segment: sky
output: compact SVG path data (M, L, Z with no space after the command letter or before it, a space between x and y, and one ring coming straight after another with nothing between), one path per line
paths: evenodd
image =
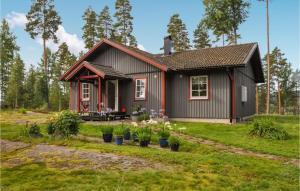
M204 8L202 0L129 0L132 6L133 26L133 32L138 42L138 47L152 53L160 53L163 42L163 37L167 35L167 27L170 18L173 14L178 13L185 24L189 33L190 41L192 41L193 32L204 14ZM270 0L269 6L270 18L270 48L271 50L277 46L284 52L287 59L292 64L293 68L300 68L299 47L299 0ZM82 16L86 8L90 6L99 14L105 5L109 5L111 16L115 11L114 5L116 0L54 0L56 9L62 20L62 24L57 32L60 43L65 42L67 43L72 53L77 54L84 49L84 43L81 37L83 24ZM42 43L41 39L31 39L28 33L24 31L26 20L26 14L30 9L32 2L31 0L1 0L1 20L4 18L8 20L11 29L17 38L17 44L20 48L20 54L25 63L27 68L32 64L36 66L42 55ZM262 58L266 53L266 7L265 3L257 0L248 0L251 4L247 20L240 26L238 31L242 38L237 43L258 42ZM52 51L57 50L58 45L51 42L47 44Z

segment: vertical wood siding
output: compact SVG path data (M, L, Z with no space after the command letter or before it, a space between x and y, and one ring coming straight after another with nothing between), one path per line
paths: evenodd
M236 115L238 119L243 117L250 116L255 114L255 101L256 103L255 88L256 84L254 81L254 75L251 62L248 62L245 67L241 68L236 68L235 70L236 90ZM247 88L247 102L242 102L241 99L242 86L246 86Z
M189 75L181 74L181 78L179 74L171 74L167 75L167 82L166 86L167 90L166 92L167 102L167 116L174 118L207 118L224 119L228 119L230 114L229 97L229 81L226 73L221 71L214 72L210 72L208 75L210 85L209 87L210 95L209 99L205 100L189 100L189 89L188 85L189 81ZM192 75L197 75L196 73Z

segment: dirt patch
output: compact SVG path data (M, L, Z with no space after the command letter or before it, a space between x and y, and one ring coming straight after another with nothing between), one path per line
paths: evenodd
M21 142L13 142L5 140L0 140L1 148L1 153L13 152L14 151L21 149L26 148L30 146L30 144Z
M129 171L145 169L166 170L170 168L160 163L157 163L143 159L139 158L120 155L108 153L100 153L96 152L73 149L62 146L49 145L45 144L39 144L31 147L15 154L5 158L2 162L2 165L6 167L13 167L28 163L36 162L44 162L47 166L52 168L67 169L77 170L80 169L89 169L100 170L107 169L125 171ZM9 147L16 148L24 143L16 142L4 141Z

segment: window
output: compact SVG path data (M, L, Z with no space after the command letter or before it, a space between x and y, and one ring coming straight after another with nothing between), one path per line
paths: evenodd
M208 76L190 76L190 99L208 99Z
M82 101L89 101L90 95L89 83L82 83Z
M143 79L136 79L135 82L135 99L140 100L145 100L146 96L146 85L147 79L145 78Z

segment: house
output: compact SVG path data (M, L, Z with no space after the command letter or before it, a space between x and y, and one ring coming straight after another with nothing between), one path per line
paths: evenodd
M264 79L259 49L257 43L252 43L184 51L172 53L172 42L171 37L164 37L164 54L153 54L109 40L104 39L98 43L79 59L66 73L61 76L61 80L70 82L70 109L79 112L83 110L91 112L99 112L104 109L109 108L116 111L121 111L131 115L133 105L139 105L146 108L148 112L152 109L156 111L162 110L169 118L180 120L194 119L218 122L234 122L242 120L255 114L256 90L256 83L263 83Z

